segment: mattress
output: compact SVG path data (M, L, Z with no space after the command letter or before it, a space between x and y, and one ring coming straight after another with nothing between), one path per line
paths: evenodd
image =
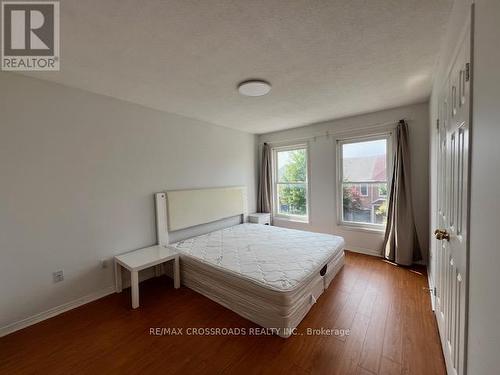
M255 224L241 224L185 240L169 245L181 253L181 282L186 286L204 295L263 327L273 329L281 336L286 337L290 335L330 283L343 264L344 254L344 241L341 237L330 235Z

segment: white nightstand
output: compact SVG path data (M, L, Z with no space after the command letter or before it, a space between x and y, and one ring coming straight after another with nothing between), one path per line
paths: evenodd
M161 246L151 246L153 247L144 248L126 253L121 255L115 256L115 279L116 293L122 292L121 267L123 267L130 271L131 275L132 308L136 308L139 307L139 288L138 271L172 260L174 261L174 286L177 290L180 286L179 256L177 252L169 248Z
M271 220L271 216L270 213L252 213L254 214L249 214L248 217L250 223L261 224L266 225L270 225Z

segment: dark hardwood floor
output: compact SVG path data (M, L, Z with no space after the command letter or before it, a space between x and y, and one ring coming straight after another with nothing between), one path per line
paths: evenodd
M280 374L446 374L435 321L426 290L427 279L424 268L407 269L389 264L380 259L348 252L345 266L299 326L298 332L304 334L285 339L274 336L200 336L186 335L185 329L189 327L226 327L250 329L257 326L221 306L186 288L174 290L168 278L151 279L141 284L141 307L135 311L130 309L130 290L109 296L7 336L0 339L0 374L116 374L182 373L187 374ZM350 329L349 336L305 335L307 328L330 328ZM184 328L184 336L150 336L150 327Z

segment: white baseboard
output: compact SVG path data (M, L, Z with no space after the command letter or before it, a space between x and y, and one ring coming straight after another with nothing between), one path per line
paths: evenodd
M382 257L382 256L381 252L376 250L363 248L357 247L348 246L346 249L346 250L371 256Z
M372 256L379 257L383 257L382 253L376 250L363 248L348 246L346 250L354 252ZM414 262L414 264L426 266L427 268L427 264L425 261L421 260L421 261Z
M75 308L104 297L115 292L115 286L109 286L109 287L82 297L77 299L55 307L19 321L0 328L0 337L4 336L37 323L55 316Z

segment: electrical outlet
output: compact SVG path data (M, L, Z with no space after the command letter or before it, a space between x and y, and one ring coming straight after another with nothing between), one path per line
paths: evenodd
M64 277L63 270L58 270L60 271L53 272L53 282L55 283L60 282L64 280Z
M108 260L106 259L101 259L100 264L101 264L101 268L103 269L107 269L108 267Z

